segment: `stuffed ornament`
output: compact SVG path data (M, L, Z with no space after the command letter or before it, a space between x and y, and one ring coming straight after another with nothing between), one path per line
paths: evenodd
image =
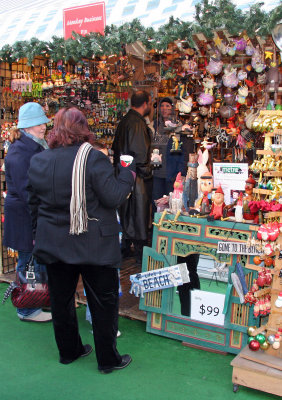
M206 68L209 73L213 75L217 75L221 73L223 65L223 62L219 59L212 57L211 58L209 62L209 63Z
M197 100L200 105L209 105L213 103L215 99L214 100L214 96L208 93L200 93L200 95L199 95Z
M180 99L177 103L176 107L178 110L180 115L187 114L189 114L190 113L192 109L193 101L192 97L188 95L186 98L182 98L180 95Z
M245 49L245 52L247 56L251 56L253 55L255 50L253 46L249 44L248 44Z
M241 38L242 39L236 39L235 42L236 50L240 52L244 51L246 47L247 43L245 39Z
M224 86L231 88L233 88L237 86L239 81L236 72L236 68L234 68L229 64L224 70L224 74L222 78Z

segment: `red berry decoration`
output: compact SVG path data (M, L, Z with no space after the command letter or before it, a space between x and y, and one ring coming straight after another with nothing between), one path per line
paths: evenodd
M270 257L266 257L264 260L264 262L265 266L270 267L273 263L273 259Z
M249 346L250 350L254 351L258 351L260 348L260 343L256 340L252 340L249 344Z

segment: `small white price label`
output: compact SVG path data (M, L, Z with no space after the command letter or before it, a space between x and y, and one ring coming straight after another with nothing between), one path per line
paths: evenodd
M224 326L224 320L225 316L222 312L224 307L225 295L212 292L203 291L199 290L191 290L191 319L214 324Z

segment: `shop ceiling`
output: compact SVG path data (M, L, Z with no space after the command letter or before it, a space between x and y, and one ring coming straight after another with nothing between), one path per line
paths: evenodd
M2 0L0 3L0 48L7 43L11 45L17 41L30 40L33 36L41 40L49 41L53 35L63 37L63 9L66 8L83 5L96 2L89 0L28 0ZM120 25L138 18L145 27L151 26L155 29L167 23L171 15L184 21L193 21L195 13L195 5L201 0L105 0L106 12L106 25ZM235 5L243 10L248 8L255 3L260 3L260 0L250 0L247 5L245 0L237 0ZM280 5L280 0L266 0L263 7L267 12Z

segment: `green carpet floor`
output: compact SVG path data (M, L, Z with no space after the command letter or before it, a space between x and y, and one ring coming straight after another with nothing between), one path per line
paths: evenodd
M145 323L121 318L119 327L123 335L118 340L118 348L121 354L130 353L134 361L125 369L104 376L98 372L94 353L69 365L63 365L58 363L58 354L53 335L52 323L41 324L20 322L9 299L4 306L0 304L0 325L1 329L0 342L0 400L7 400L168 400L175 399L180 400L223 399L250 400L275 399L279 397L240 386L238 393L233 393L233 388L231 380L232 370L230 363L235 355L221 355L185 347L178 341L146 333ZM93 344L90 325L85 319L85 306L81 306L77 311L83 342ZM0 300L8 284L0 283Z

